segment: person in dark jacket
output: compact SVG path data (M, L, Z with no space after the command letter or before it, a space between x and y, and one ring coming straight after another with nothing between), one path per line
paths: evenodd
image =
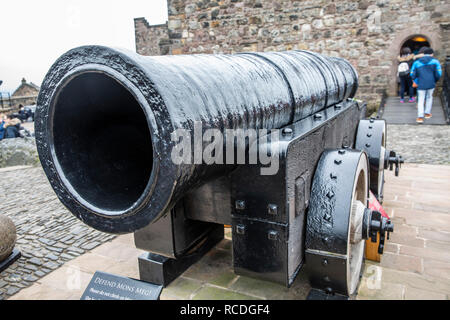
M430 48L426 48L423 50L424 56L414 62L412 66L410 74L413 82L417 85L418 99L418 116L416 122L419 123L423 123L424 117L428 119L432 117L431 111L433 99L433 93L437 82L440 78L442 74L442 69L438 60L433 57L434 50Z
M404 98L405 92L409 92L409 102L415 102L414 96L414 89L412 86L412 81L410 76L410 72L412 65L414 61L414 55L408 47L404 47L401 51L401 55L397 58L399 63L398 68L398 74L400 81L401 86L400 91L400 103L404 103Z

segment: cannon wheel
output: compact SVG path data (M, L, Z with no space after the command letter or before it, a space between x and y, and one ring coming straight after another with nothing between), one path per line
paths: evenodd
M363 150L367 152L369 158L370 168L370 189L380 203L384 202L383 201L384 169L387 169L385 162L386 154L386 133L387 133L385 120L379 120L371 119L369 120L361 120L359 124L356 139L355 148L359 150Z
M309 209L307 216L306 243L305 257L308 274L312 287L324 290L328 293L336 293L350 296L355 293L360 280L364 259L365 242L362 238L362 230L364 211L368 202L368 159L365 152L346 149L325 151L320 158L313 180Z

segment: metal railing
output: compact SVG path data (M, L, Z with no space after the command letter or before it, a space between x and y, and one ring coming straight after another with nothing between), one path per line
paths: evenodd
M8 109L12 107L12 103L11 96L9 92L0 92L0 110L8 108L6 109Z
M441 97L442 103L447 124L450 124L450 56L447 56L446 59L443 69L443 83Z

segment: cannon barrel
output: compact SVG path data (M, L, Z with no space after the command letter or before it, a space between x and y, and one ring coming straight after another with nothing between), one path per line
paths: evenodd
M306 51L294 51L274 53L247 53L231 55L193 55L144 57L132 52L99 46L83 46L67 52L56 61L44 79L38 99L35 121L37 147L43 168L58 197L71 212L85 223L99 230L112 233L128 233L144 227L164 215L188 190L218 173L223 166L208 166L204 164L174 164L171 160L172 143L170 134L179 128L193 130L195 121L201 121L203 129L216 128L222 131L226 129L272 129L284 127L353 96L357 88L357 73L345 59L327 57Z

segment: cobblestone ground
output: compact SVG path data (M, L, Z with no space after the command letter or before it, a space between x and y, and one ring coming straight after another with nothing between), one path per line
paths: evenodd
M404 158L406 162L411 163L434 164L439 164L450 165L450 125L388 125L387 138L387 145L388 149L394 150Z
M18 229L18 246L24 256L6 271L0 274L0 300L14 295L13 299L78 299L95 271L98 270L138 278L137 257L140 253L134 246L131 235L116 237L93 230L74 218L61 204L49 185L41 167L16 170L0 169L0 212L12 218ZM450 298L449 215L449 176L448 167L431 166L420 164L406 164L398 177L394 177L392 172L387 173L387 186L384 206L394 220L396 230L388 244L381 264L369 263L360 290L359 299L422 299L426 298L445 299ZM187 271L170 286L163 291L162 299L244 299L251 298L304 299L309 288L306 279L300 276L291 289L235 275L231 269L231 244L229 240L224 242ZM407 163L450 164L450 126L388 125L388 148L395 150L404 157ZM67 274L75 269L80 270L82 284L77 291L67 289L66 280ZM374 268L382 275L382 289L369 289L367 280ZM419 187L431 192L420 192Z
M416 300L433 299L448 300L450 296L450 166L419 164L405 164L399 177L394 177L394 172L388 171L386 177L384 208L393 220L395 228L385 246L385 251L380 263L366 260L365 270L356 299L365 300L369 299L396 300L406 299ZM161 292L161 300L177 299L190 300L204 299L208 300L259 299L301 300L305 299L310 289L306 274L302 269L290 289L278 284L259 280L235 274L233 270L231 232L226 228L226 238ZM105 272L132 278L139 278L138 257L144 252L135 248L133 234L125 234L120 236L66 263L61 267L42 278L31 286L12 296L12 300L31 300L35 299L52 300L79 300L95 272L100 270ZM76 274L78 281L73 281Z
M17 246L22 251L22 257L8 269L0 274L0 300L8 297L31 285L40 278L61 266L66 262L114 238L115 236L103 233L88 227L74 217L60 202L51 188L41 168L42 167L16 170L6 169L0 170L0 213L4 214L12 219L16 225L18 237Z

